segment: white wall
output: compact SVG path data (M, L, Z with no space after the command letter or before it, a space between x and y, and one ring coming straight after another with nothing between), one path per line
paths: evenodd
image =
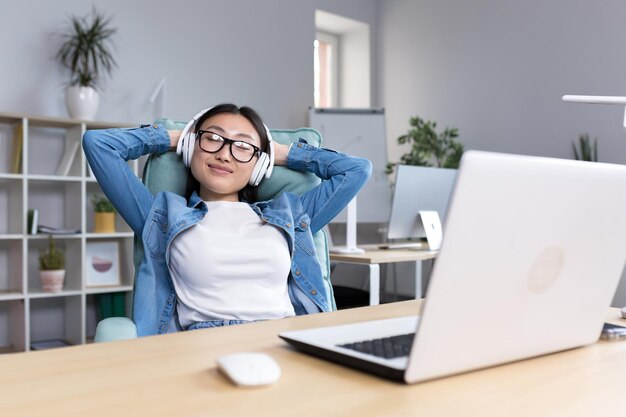
M328 0L235 0L231 1L201 0L170 1L160 0L96 0L92 3L75 0L27 0L20 2L4 0L0 17L0 111L67 117L63 101L63 89L69 75L53 58L61 41L55 34L64 28L69 15L86 15L93 5L113 18L113 25L119 29L115 37L116 53L119 68L114 71L112 80L106 84L98 119L134 122L151 121L156 114L157 108L146 101L161 77L167 77L167 115L174 118L186 119L208 105L226 101L250 105L258 110L272 127L298 127L306 124L307 109L313 102L313 67L314 13L317 8L365 22L376 32L377 0L347 0L340 2Z
M371 76L370 65L370 32L368 26L363 27L341 35L340 60L340 87L341 91L339 95L340 99L340 107L353 108L366 108L371 106L371 98L370 80Z
M619 0L592 2L581 0L528 0L524 1L476 0L469 2L446 0L386 0L380 2L379 31L379 93L382 104L387 110L389 156L396 160L402 152L395 144L398 136L406 132L410 115L417 115L438 121L440 128L447 125L460 128L460 141L468 148L568 158L572 157L571 142L584 132L599 138L599 159L605 162L626 163L626 133L622 127L623 107L563 103L559 99L564 94L626 95L626 24L626 2ZM626 279L615 300L616 305L626 305Z

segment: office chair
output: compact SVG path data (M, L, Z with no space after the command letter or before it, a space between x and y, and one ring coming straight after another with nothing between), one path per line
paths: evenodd
M188 170L184 165L181 157L174 152L168 152L164 154L150 154L144 168L142 180L152 194L156 195L161 191L169 191L184 196L186 190L188 174ZM292 192L300 194L318 185L322 181L312 173L294 171L282 166L276 166L273 171L272 176L261 182L257 191L259 201L269 200L284 192ZM111 317L98 322L94 342L101 342L137 338L136 326L131 319L124 317ZM310 144L316 146L322 146L322 137L316 130L308 128L301 128L294 130L270 130L274 141L285 144L297 142L300 138L304 139ZM325 231L321 230L314 234L314 241L318 258L320 263L324 279L330 283L330 268L327 237ZM136 272L143 257L143 246L140 237L135 236L133 257ZM160 119L155 122L169 130L182 129L187 122L177 122L166 119ZM333 297L333 309L337 308Z

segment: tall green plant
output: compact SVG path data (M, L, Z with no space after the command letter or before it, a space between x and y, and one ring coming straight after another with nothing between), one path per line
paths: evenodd
M82 17L70 16L70 25L66 32L61 35L64 40L56 55L60 63L71 71L71 77L70 85L77 85L87 87L96 87L103 73L110 74L112 70L117 64L111 52L110 38L116 33L116 29L110 27L110 19L93 9L89 16Z
M572 146L574 154L574 159L579 160L597 162L598 160L597 138L594 137L593 144L588 134L581 134L578 139L578 149L576 142L572 140Z
M410 130L405 134L396 139L400 145L408 144L412 145L410 151L401 156L400 162L396 163L389 162L387 165L387 173L392 173L394 165L401 164L405 165L434 166L444 168L458 168L464 149L463 145L454 139L458 137L458 129L446 127L440 134L436 132L437 123L433 121L425 121L418 116L410 118Z
M41 252L39 256L39 264L41 270L58 270L64 268L64 261L65 261L63 252L61 250L57 249L53 238L49 235L49 244L48 249Z

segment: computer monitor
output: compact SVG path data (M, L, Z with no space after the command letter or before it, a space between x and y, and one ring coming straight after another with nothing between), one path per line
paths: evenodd
M437 211L443 225L449 201L455 181L457 170L440 168L402 165L398 165L396 169L396 178L387 236L389 240L404 240L419 239L427 237L417 214L421 211Z

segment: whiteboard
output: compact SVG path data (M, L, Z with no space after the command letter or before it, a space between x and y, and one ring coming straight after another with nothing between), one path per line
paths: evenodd
M387 161L387 152L384 109L349 109L309 108L309 126L319 131L323 139L323 147L339 151L344 153L369 159L373 166L373 172L369 181L361 190L357 196L357 222L388 222L391 203L389 181L388 176L385 172ZM345 209L332 221L337 222L346 222L346 210Z

